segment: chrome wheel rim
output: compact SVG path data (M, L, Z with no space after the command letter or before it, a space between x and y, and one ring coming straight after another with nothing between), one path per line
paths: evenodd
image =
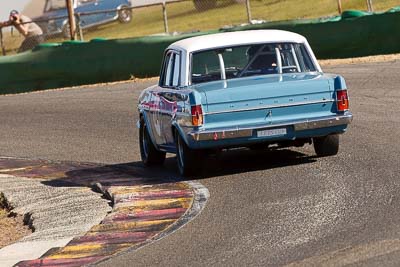
M125 22L129 22L131 20L130 11L128 10L121 10L120 12L120 16L123 21Z

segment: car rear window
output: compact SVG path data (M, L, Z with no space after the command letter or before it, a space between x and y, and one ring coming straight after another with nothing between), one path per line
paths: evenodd
M316 68L304 44L290 43L277 43L273 44L260 44L222 48L192 53L191 78L192 84L195 84L224 79L222 78L231 79L252 76L285 73L296 73L316 71Z

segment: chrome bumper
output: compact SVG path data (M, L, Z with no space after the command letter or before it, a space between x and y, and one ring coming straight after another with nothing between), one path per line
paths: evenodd
M353 116L350 112L348 112L342 115L341 115L311 119L279 124L264 125L252 127L243 127L219 129L202 131L190 132L189 135L196 141L204 141L215 140L228 139L248 137L252 137L255 130L263 130L276 128L283 127L287 127L292 126L294 129L294 131L300 131L316 129L324 128L349 124L352 122Z

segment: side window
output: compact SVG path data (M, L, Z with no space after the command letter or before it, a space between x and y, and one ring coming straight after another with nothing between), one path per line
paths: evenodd
M173 77L172 82L172 86L178 86L180 81L180 56L179 54L175 54L174 67Z
M179 86L180 80L180 55L175 52L171 52L166 54L164 64L164 70L161 79L161 86L166 87L174 87Z
M170 86L171 84L171 74L173 70L173 58L174 54L173 53L169 53L166 58L164 70L165 73L164 74L162 85L165 86Z

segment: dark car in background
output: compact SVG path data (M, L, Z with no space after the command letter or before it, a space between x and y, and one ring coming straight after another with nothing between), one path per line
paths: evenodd
M80 25L81 29L86 29L104 24L115 21L118 21L122 23L129 23L132 19L132 12L130 8L131 6L131 0L73 0L74 9L76 14L81 14L80 19ZM41 21L39 24L45 34L50 35L61 33L66 37L69 36L68 12L66 6L66 0L46 0L44 8L43 15L35 20ZM107 12L100 12L102 11L109 11Z

